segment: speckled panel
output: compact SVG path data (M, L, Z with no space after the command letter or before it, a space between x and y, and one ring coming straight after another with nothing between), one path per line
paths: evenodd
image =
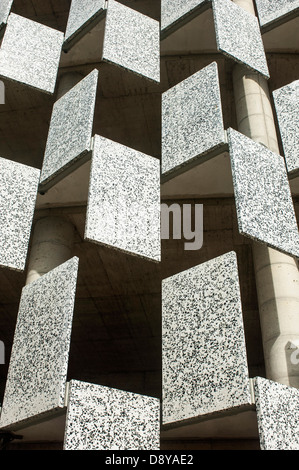
M85 233L85 239L121 250L156 262L160 261L160 164L159 160L105 138L96 135L94 139L94 145L92 158Z
M299 141L298 137L299 133L299 122L298 118L299 106L299 79L273 92L274 101L283 147L288 172L291 176L297 174L299 171Z
M41 185L45 185L67 170L79 160L84 155L91 150L91 144L94 114L97 90L98 76L98 70L94 70L58 100L54 105L50 125L46 147L41 176Z
M1 0L0 3L0 29L6 24L13 2L13 0Z
M202 157L210 151L224 144L225 140L221 101L217 62L214 62L162 94L162 172L165 175L175 171L197 159L199 164Z
M60 32L41 24L11 13L8 19L7 26L0 51L0 76L11 80L16 81L50 94L54 93L58 68L60 59L64 35Z
M208 3L207 0L189 0L187 3L186 0L161 0L161 28L162 32L178 23L183 20L194 12L198 8L204 4Z
M241 234L263 243L275 249L295 257L299 257L299 236L296 218L284 160L282 156L274 153L267 148L234 130L229 128L228 136L231 164L239 230Z
M7 267L17 271L23 271L25 267L33 217L38 189L38 185L40 174L40 170L2 158L0 158L0 238L1 242L0 249L0 266Z
M113 0L109 0L108 4L106 20L103 54L103 60L112 63L156 82L160 82L160 26L159 22Z
M260 23L262 27L268 24L280 19L293 12L294 14L299 8L299 0L255 0L256 5L259 19Z
M258 376L254 381L255 399L261 450L299 450L299 390Z
M250 405L251 400L241 304L236 253L230 252L219 257L163 280L162 285L162 335L163 389L163 425L191 419L215 412Z
M269 72L262 39L260 29L259 23L256 17L238 5L229 0L212 0L215 25L217 46L219 50L231 58L255 71L260 72L264 77L269 78Z
M98 385L72 380L70 384L70 388L64 444L64 450L159 450L160 428L160 403L158 399Z
M68 360L78 266L78 258L74 257L68 261L23 288L20 303L7 380L0 422L0 427L9 427L13 429L20 424L64 407Z
M68 19L65 35L65 42L69 42L77 35L91 22L104 11L105 7L105 0L72 0L71 6Z

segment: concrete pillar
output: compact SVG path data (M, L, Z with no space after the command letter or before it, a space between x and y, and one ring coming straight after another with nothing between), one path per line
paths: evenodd
M256 281L259 304L260 319L262 335L267 378L283 384L299 388L299 353L295 351L299 349L299 273L297 265L294 259L277 251L258 244L253 244L253 253Z
M234 90L238 129L245 135L249 136L253 140L262 144L274 152L279 154L279 149L271 102L269 92L267 80L259 74L250 71L241 65L236 65L233 72Z
M283 384L299 388L299 354L295 352L299 346L299 273L296 261L291 257L258 243L253 243L253 253L260 317L266 372L267 378ZM267 81L260 74L251 72L240 65L236 65L233 73L234 89L238 126L238 130L252 139L266 146L274 152L279 153L279 149ZM254 13L254 6L252 0L235 0L235 2L250 12Z
M70 222L63 218L50 216L38 220L34 229L30 254L29 258L26 285L34 281L43 275L66 261L72 257L72 252L74 237L74 227Z

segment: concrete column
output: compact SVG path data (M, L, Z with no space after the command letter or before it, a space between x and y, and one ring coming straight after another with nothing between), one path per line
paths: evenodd
M32 244L29 258L26 285L34 281L43 275L66 261L72 257L72 252L74 237L74 227L70 222L63 218L50 216L38 220L35 226L32 240Z
M258 243L253 243L253 253L259 308L266 372L267 378L286 385L299 388L299 354L295 353L299 345L299 273L296 261L291 257ZM251 72L240 65L236 65L233 73L234 89L238 126L238 130L252 139L266 146L274 152L279 153L279 149L267 81L260 74ZM254 13L254 6L252 0L235 0L235 2L250 12Z
M233 0L234 2L247 11L252 14L255 15L255 10L254 5L252 0Z
M234 90L238 129L245 135L249 136L251 139L264 145L274 152L279 154L279 149L271 102L269 92L267 80L259 74L250 71L241 65L236 65L233 72Z

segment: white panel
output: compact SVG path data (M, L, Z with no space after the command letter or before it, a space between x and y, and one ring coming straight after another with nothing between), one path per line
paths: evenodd
M162 287L162 352L163 374L163 424L177 423L213 413L249 405L251 401L239 284L237 260L234 251L163 280Z
M155 261L160 261L160 164L159 160L100 136L95 136L92 160L85 233L85 239Z

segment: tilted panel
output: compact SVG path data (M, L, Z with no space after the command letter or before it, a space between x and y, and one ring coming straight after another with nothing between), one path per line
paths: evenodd
M213 0L213 10L215 25L217 46L219 50L231 58L243 64L253 70L261 73L265 78L269 78L269 72L259 24L256 17L241 7L230 0Z
M299 133L299 122L298 118L299 106L299 80L297 80L273 92L274 101L283 147L288 172L291 176L295 176L299 171L299 141L298 137Z
M158 399L103 386L72 380L70 386L64 443L64 450L159 450L160 430L160 403Z
M299 450L299 390L261 377L254 378L254 384L256 408L258 426L260 438L261 450Z
M173 174L194 162L198 163L205 161L204 157L217 147L221 147L225 142L224 129L218 71L217 63L212 63L165 92L162 96L162 175Z
M228 137L233 181L239 230L241 234L263 243L275 249L295 257L299 257L299 234L284 158L233 129L228 129Z
M23 271L25 268L32 224L38 190L38 186L40 175L40 170L6 159L0 157L0 238L1 242L0 247L0 266L7 267L17 271Z
M299 13L299 0L255 0L256 5L259 19L262 27L271 23L281 20L286 17L292 14L292 13L297 14Z
M160 261L160 163L157 159L100 136L95 136L92 158L85 233L85 239L133 254L156 262Z
M109 0L108 5L106 19L103 53L103 60L114 64L137 74L143 76L156 82L160 82L160 26L159 22L113 0Z
M50 414L59 409L64 407L68 360L78 267L78 258L74 257L68 261L23 288L20 303L6 385L0 422L1 427L15 428L34 419Z
M7 22L7 20L10 13L13 2L13 0L1 0L0 5L0 30Z
M163 424L175 423L242 406L250 405L251 401L247 362L236 255L233 251L163 280L162 287L162 353L163 375Z
M88 26L90 24L105 11L105 0L72 0L71 6L70 10L65 34L64 45L68 44L72 41L77 37L79 37Z
M198 9L209 2L206 0L189 0L187 3L186 0L161 0L161 28L162 32L169 29L180 25L180 23L186 21L187 18L192 16Z
M41 185L45 185L63 175L74 165L78 163L91 149L91 144L94 113L96 100L98 77L98 70L94 70L58 100L54 105L50 125L46 147L41 176Z

